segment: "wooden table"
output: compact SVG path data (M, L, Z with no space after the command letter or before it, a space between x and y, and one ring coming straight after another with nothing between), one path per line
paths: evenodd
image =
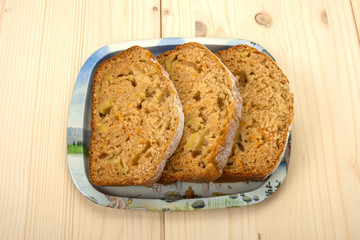
M0 0L0 223L0 239L226 239L360 239L360 35L360 0L246 1L228 1L144 0L128 1L114 0L106 1L82 0L45 1ZM125 40L177 37L220 37L249 39L258 43L271 52L289 79L295 96L295 109L292 156L288 177L278 192L262 203L248 207L220 210L188 212L154 212L119 210L102 207L89 201L75 188L68 171L66 153L66 130L69 105L77 74L81 66L90 55L101 46Z

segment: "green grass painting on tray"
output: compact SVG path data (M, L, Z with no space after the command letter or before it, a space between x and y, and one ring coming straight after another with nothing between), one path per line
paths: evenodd
M71 144L67 144L67 153L70 154L86 154L84 155L89 156L89 149L83 145L84 144L80 141L75 142L75 141Z

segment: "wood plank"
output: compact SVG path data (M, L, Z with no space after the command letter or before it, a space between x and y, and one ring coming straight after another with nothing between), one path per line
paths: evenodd
M194 1L162 1L161 11L162 13L161 18L162 26L161 31L161 35L163 38L172 37L190 37L194 35L195 30L194 21L194 17L191 11L193 7Z
M184 36L228 37L249 39L265 47L275 58L291 82L291 87L295 94L295 116L293 126L293 139L292 158L287 178L279 191L263 203L246 208L211 211L176 213L165 212L165 237L171 239L309 239L355 239L360 237L360 231L356 224L360 221L360 210L357 206L360 196L359 188L360 182L360 138L360 90L359 86L360 78L360 50L355 26L350 1L281 1L205 1L162 0L163 15L167 12L162 21L162 35L167 37Z
M160 1L120 1L29 1L8 0L0 2L0 100L1 104L0 113L0 239L100 239L139 238L162 239L162 213L154 212L115 210L96 205L83 197L73 184L67 167L66 148L66 133L68 109L75 80L80 67L91 54L102 46L117 41L160 37Z

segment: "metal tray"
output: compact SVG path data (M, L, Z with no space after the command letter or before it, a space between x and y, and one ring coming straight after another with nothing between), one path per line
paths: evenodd
M253 42L241 39L195 38L167 38L160 39L122 42L108 45L101 48L91 55L82 67L78 75L73 92L69 113L67 133L67 151L69 171L76 187L88 199L100 205L114 208L168 211L199 210L246 206L258 203L268 198L280 187L286 176L290 158L291 130L289 129L287 145L281 158L281 162L273 174L263 182L213 183L191 183L179 182L166 186L156 183L151 187L134 186L118 187L104 187L93 185L90 181L88 175L88 149L90 140L91 104L91 96L93 84L92 77L94 71L99 63L113 56L134 45L138 45L148 49L156 56L160 54L173 49L178 45L187 42L199 42L214 52L239 44L245 44L253 47L267 54L275 61L273 57L261 46ZM185 192L195 197L189 199L185 198Z

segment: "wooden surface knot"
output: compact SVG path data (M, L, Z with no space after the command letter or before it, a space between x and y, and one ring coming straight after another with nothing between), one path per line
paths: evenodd
M327 13L326 9L322 9L320 13L320 18L321 22L325 24L325 25L329 25Z
M155 6L154 5L153 10L154 12L158 10L159 9Z
M196 21L195 24L195 36L198 37L206 37L207 33L207 27L204 23L200 21Z
M270 27L272 23L272 19L270 15L266 13L262 12L261 13L257 13L255 16L255 20L258 24L263 26L266 27Z
M163 15L165 16L170 14L170 11L168 9L164 9Z

